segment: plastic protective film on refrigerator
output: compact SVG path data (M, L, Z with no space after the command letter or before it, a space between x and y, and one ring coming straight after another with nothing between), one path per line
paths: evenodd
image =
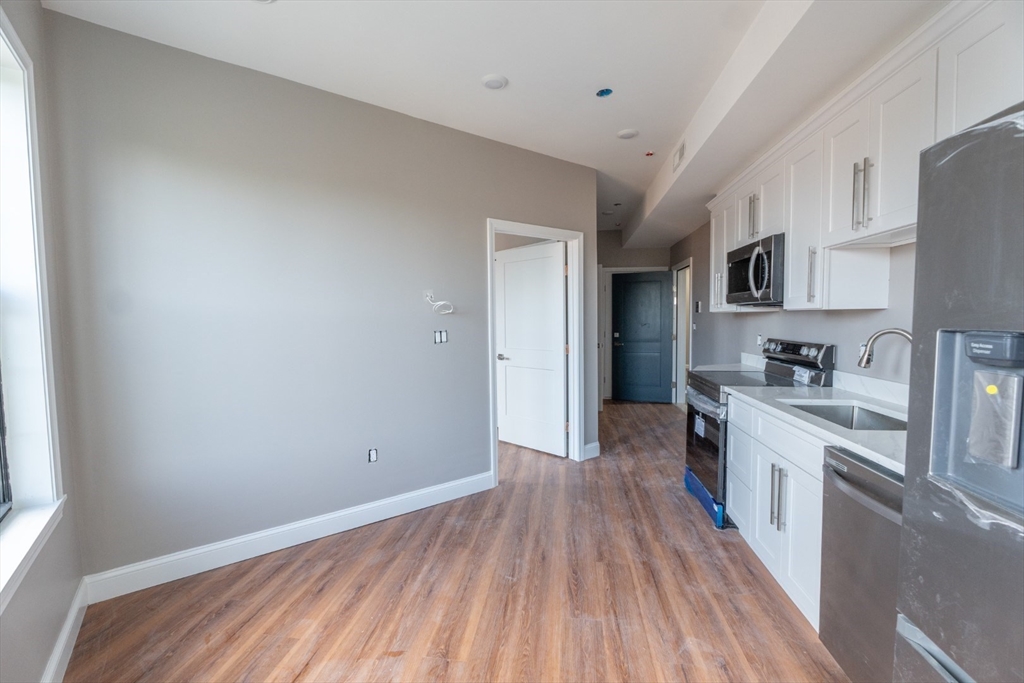
M939 331L938 338L931 462L931 475L984 500L1019 515L1024 514L1024 458L1021 434L1024 423L1024 334L1017 332L980 331Z

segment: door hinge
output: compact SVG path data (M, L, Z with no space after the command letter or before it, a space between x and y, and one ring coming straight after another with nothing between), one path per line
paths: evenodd
M568 355L570 352L570 347L567 343L565 346L565 353Z
M568 276L568 266L566 263L564 266L564 275L567 276Z
M569 422L566 422L565 425L565 432L568 433L569 431Z
M672 381L671 386L673 389L677 388L677 383L676 381Z
M674 334L672 336L672 341L676 341L677 340L677 336L678 335Z

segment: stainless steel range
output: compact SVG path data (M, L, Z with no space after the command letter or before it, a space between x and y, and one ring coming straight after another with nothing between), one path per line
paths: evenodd
M832 375L835 365L835 345L769 339L762 348L762 354L766 360L764 369L742 366L720 368L694 369L689 373L686 392L688 408L686 466L685 483L687 490L697 497L719 529L729 524L725 505L726 438L727 422L726 387L799 386L832 386Z

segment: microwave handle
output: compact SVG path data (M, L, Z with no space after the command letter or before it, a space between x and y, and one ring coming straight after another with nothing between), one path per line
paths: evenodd
M760 245L756 245L750 257L748 269L748 283L750 292L755 298L759 298L760 294L754 280L754 272L759 256L762 252Z

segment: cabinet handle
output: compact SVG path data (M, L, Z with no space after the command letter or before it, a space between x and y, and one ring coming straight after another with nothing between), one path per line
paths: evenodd
M851 226L854 231L858 230L861 223L857 219L857 178L861 171L859 163L854 162L853 167L852 192L851 207Z
M784 470L780 466L778 469L778 481L776 499L776 503L775 522L777 531L782 531L782 515L783 503L782 499L783 493L783 484Z
M869 157L865 157L863 164L863 172L862 195L863 199L862 216L862 224L867 229L869 221L873 220L870 215L869 192L869 170L874 164L870 163Z
M760 200L759 196L755 194L752 196L753 204L753 216L754 234L759 235L761 231L760 219L759 217L758 204Z
M754 238L754 195L752 195L746 199L746 237L750 238Z
M815 271L817 248L813 246L808 246L808 266L807 289L807 302L813 302L815 298Z
M714 282L713 301L713 305L717 307L719 302L720 280L721 273L715 273Z
M777 464L771 463L771 481L770 504L770 525L776 525L776 473L778 469Z

